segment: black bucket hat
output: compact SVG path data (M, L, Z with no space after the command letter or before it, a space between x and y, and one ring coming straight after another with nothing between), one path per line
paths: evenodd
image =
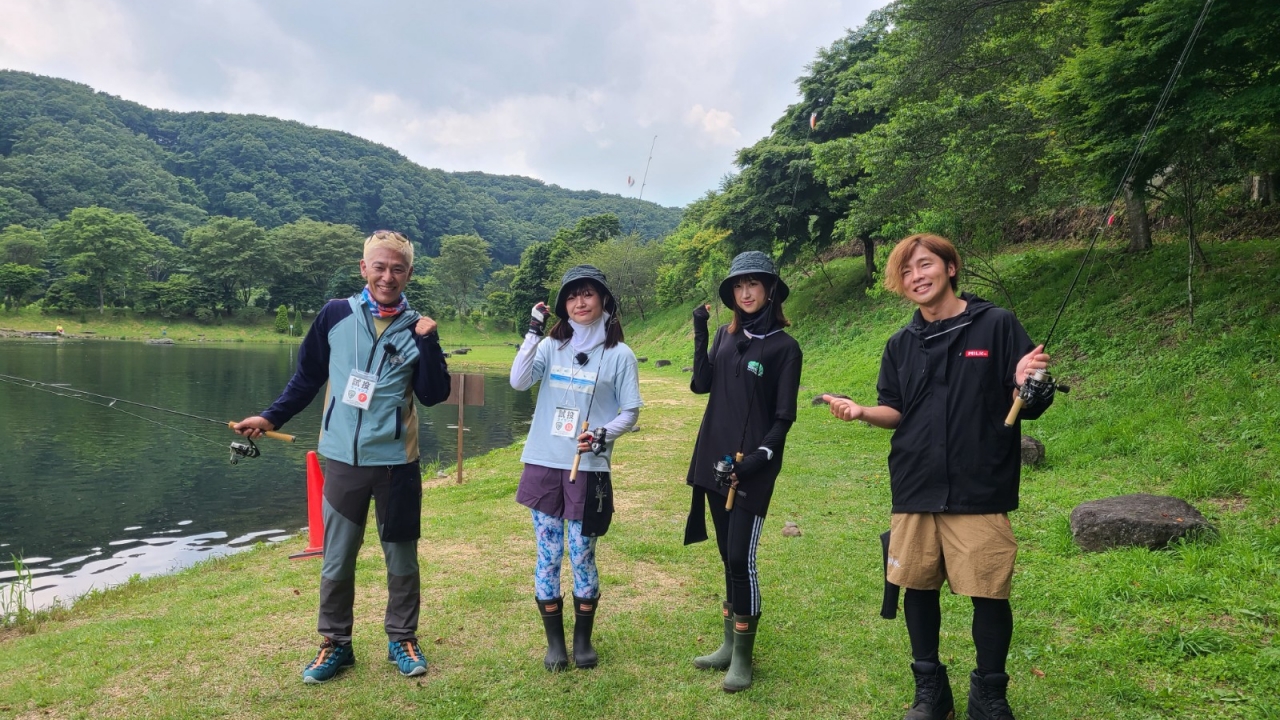
M592 265L585 264L572 267L562 277L561 287L557 295L554 308L555 314L559 317L568 319L566 308L569 287L581 280L590 280L600 287L608 297L604 302L605 310L616 316L616 302L613 295L606 282L606 277L604 273ZM612 304L613 308L608 307Z
M719 295L722 302L727 308L735 308L733 288L735 278L747 275L763 275L772 276L775 284L772 294L771 301L781 304L789 295L789 288L779 275L773 262L765 253L758 251L747 251L736 256L732 261L729 274L721 283L719 287Z

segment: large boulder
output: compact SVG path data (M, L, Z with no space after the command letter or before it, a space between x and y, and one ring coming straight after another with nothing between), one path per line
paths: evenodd
M1021 463L1025 466L1035 466L1041 464L1045 458L1045 446L1040 442L1034 438L1024 435L1021 440Z
M1085 551L1100 551L1115 547L1138 546L1154 550L1165 547L1175 539L1215 530L1196 508L1180 498L1145 494L1133 494L1086 502L1077 506L1071 513L1070 525L1075 542Z

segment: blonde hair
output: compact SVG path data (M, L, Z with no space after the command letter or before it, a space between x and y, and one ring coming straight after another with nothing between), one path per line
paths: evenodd
M398 232L386 230L377 230L364 241L363 259L368 260L372 251L378 248L386 248L402 254L409 266L413 267L414 255L414 246L410 240Z
M902 270L918 246L922 246L929 252L937 256L947 265L955 266L956 275L950 277L949 282L953 291L958 291L958 277L962 264L957 250L951 242L944 237L934 234L922 233L909 236L900 241L892 250L886 263L884 278L884 285L886 290L905 297L906 291L902 278Z

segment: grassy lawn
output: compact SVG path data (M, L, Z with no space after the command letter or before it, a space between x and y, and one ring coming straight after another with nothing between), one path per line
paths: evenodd
M422 639L432 669L424 679L404 680L384 658L382 555L371 533L358 568L356 667L325 687L302 686L297 673L313 653L318 563L285 558L304 544L300 538L86 598L69 611L0 632L0 717L310 717L899 718L911 697L908 642L902 620L881 620L879 535L888 522L887 432L836 421L806 398L833 389L870 403L883 342L910 316L900 301L861 293L861 259L846 259L808 276L794 275L788 311L806 356L801 409L758 556L765 608L757 643L755 687L734 697L719 691L719 673L696 671L689 660L719 644L721 576L713 544L680 545L689 496L683 481L704 399L688 393L689 308L673 308L630 327L629 343L643 356L641 431L620 441L614 467L619 515L597 551L603 584L596 639L602 662L597 670L550 675L541 667L542 633L532 597L533 540L527 511L513 502L520 448L506 448L467 463L467 484L430 480L424 494ZM1144 256L1101 252L1055 337L1056 373L1074 387L1042 419L1023 428L1048 446L1048 462L1023 474L1021 509L1011 516L1021 547L1013 588L1015 632L1009 667L1011 701L1020 718L1280 718L1280 490L1275 471L1280 441L1280 255L1272 241L1206 246L1214 268L1197 276L1195 323L1187 317L1184 249L1169 243ZM1068 514L1081 501L1130 492L1176 493L1199 507L1218 528L1218 536L1156 553L1138 549L1084 554L1071 541ZM1081 253L1030 248L998 259L1020 316L1034 338L1044 335ZM942 652L961 706L972 658L969 601L944 594ZM512 353L507 335L474 355L482 364L505 365ZM797 521L804 535L785 539L779 531L785 521Z

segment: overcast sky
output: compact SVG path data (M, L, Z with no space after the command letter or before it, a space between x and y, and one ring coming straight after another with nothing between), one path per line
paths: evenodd
M365 0L359 3L328 0L4 0L0 16L0 67L68 78L152 107L263 114L345 131L384 144L429 167L531 176L560 186L636 196L652 140L658 136L644 197L667 205L683 205L715 187L732 166L734 151L768 134L772 122L798 97L794 82L818 51L861 23L884 0L664 0L454 1Z

